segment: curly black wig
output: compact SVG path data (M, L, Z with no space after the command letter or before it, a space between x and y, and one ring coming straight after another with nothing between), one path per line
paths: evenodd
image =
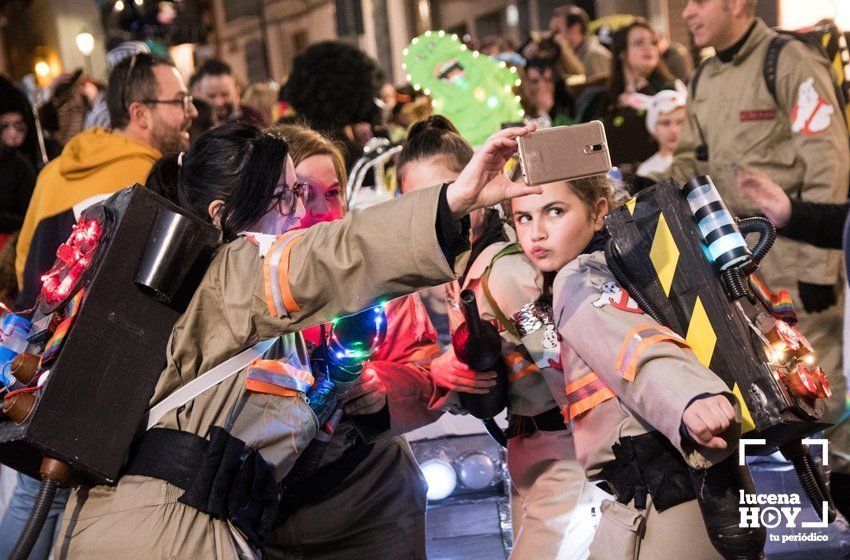
M372 122L376 114L374 101L380 85L381 73L375 61L354 46L337 41L327 41L312 45L294 59L291 73L280 94L281 100L289 104L306 120L310 127L320 131L333 132L347 125L360 122Z

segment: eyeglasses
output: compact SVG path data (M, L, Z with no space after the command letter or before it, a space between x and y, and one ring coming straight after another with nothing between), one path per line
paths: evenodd
M126 98L127 94L127 89L131 80L138 58L138 54L133 54L131 58L128 70L124 81L122 90L121 94L122 100L122 105L125 109L129 110Z
M165 100L153 99L143 99L139 101L146 104L182 104L182 108L185 113L189 113L193 106L193 97L190 95L185 95L178 99Z
M309 188L309 183L297 181L294 185L290 186L284 183L281 189L273 194L274 205L276 206L280 214L284 216L288 216L293 214L296 207L297 199L305 196Z

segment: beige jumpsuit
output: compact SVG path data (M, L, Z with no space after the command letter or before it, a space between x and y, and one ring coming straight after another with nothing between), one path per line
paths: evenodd
M723 394L735 403L735 398L721 379L700 364L683 339L655 322L622 292L610 293L610 283L616 284L600 251L589 255L581 255L559 271L554 282L554 314L561 340L561 354L566 382L567 414L572 422L577 459L591 480L599 480L602 467L615 458L612 448L623 436L638 436L654 429L665 436L693 468L706 468L726 458L736 447L740 432L740 423L732 426L723 436L727 443L727 449L701 448L680 434L684 410L695 397L706 394ZM659 512L649 502L645 511L607 499L602 506L603 515L590 551L594 560L614 560L640 558L650 560L711 559L720 558L709 540L695 499Z
M585 559L599 518L599 505L605 494L588 481L576 460L572 434L568 429L557 431L537 431L531 435L518 435L508 440L508 468L511 478L513 526L515 541L511 560L541 559L564 560ZM503 356L509 370L508 409L511 414L530 417L566 404L564 376L558 365L559 351L554 324L535 321L533 307L543 293L543 275L521 251L518 245L506 242L490 245L478 256L466 275L464 287L475 291L481 318L500 325ZM525 319L534 324L521 337L516 328L516 322ZM459 405L456 393L450 393L449 399ZM509 254L498 256L505 249Z
M150 404L156 404L179 387L259 341L328 321L338 314L357 312L381 298L392 298L420 288L447 282L462 263L447 263L438 241L435 226L440 188L421 190L369 209L352 211L342 220L279 236L263 260L260 247L243 237L220 248L186 311L175 326L167 349L167 363ZM162 480L140 476L124 476L115 487L99 486L74 492L66 510L56 548L57 558L104 559L231 559L257 556L227 521L214 518L178 501L183 491ZM316 432L316 418L302 397L277 394L275 388L250 390L245 370L197 396L193 401L165 415L155 427L182 430L205 437L212 426L223 427L249 447L258 450L280 481ZM300 373L307 363L301 336L284 336L290 370Z

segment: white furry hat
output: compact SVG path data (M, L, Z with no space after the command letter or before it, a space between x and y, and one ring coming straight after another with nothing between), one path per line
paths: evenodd
M627 105L635 109L642 109L646 111L646 119L645 121L647 130L654 136L658 119L660 115L668 113L678 108L686 106L687 96L687 88L681 81L677 80L675 84L675 90L663 90L653 96L636 93L632 93L627 95L625 100Z

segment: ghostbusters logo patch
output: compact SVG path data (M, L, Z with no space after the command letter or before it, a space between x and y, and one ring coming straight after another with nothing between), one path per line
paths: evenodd
M594 307L599 308L609 304L613 307L622 311L639 314L644 313L635 301L630 297L629 293L614 282L605 282L602 286L599 298L591 303Z
M793 107L791 118L792 122L792 132L807 135L816 134L825 130L829 127L834 109L828 101L819 96L814 86L814 78L810 77L800 84L796 103Z

